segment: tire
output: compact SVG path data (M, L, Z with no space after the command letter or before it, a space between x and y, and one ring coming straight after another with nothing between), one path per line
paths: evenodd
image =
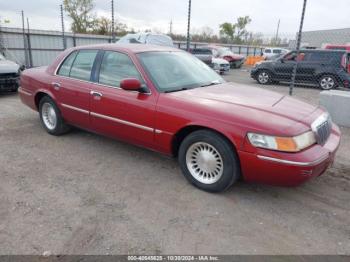
M57 136L67 133L70 129L68 125L66 124L65 124L64 120L61 115L61 113L56 104L49 96L44 96L40 101L39 106L39 110L40 120L42 125L47 132L52 135Z
M262 70L257 73L257 77L256 78L258 83L262 85L266 85L271 83L272 82L272 78L270 72L266 70Z
M336 88L338 85L338 83L336 79L333 75L324 75L319 78L319 87L323 90L330 90Z
M205 191L213 193L221 192L226 190L234 184L240 177L240 166L237 154L235 150L229 142L222 136L212 131L206 130L199 130L188 135L180 145L179 154L179 163L184 175L189 182L198 188Z

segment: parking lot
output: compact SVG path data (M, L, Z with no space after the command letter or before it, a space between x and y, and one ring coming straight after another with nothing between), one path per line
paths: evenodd
M1 94L0 100L0 230L1 254L42 254L46 252L53 254L350 254L350 154L350 129L342 128L343 138L334 166L323 175L298 188L285 188L239 183L223 194L209 194L196 189L188 183L182 175L176 160L134 146L80 130L76 130L62 137L49 136L40 126L38 114L21 104L17 94ZM250 86L259 86L249 76L248 69L238 69L225 76L227 80ZM301 87L296 87L294 96L318 105L320 90ZM288 94L288 85L261 87Z

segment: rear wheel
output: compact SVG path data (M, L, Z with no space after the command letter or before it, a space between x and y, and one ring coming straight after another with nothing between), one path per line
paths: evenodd
M271 81L272 81L270 72L269 72L265 70L262 70L258 72L257 76L257 80L259 84L266 85L271 83Z
M60 111L54 101L48 96L44 96L40 101L39 106L39 112L40 118L42 125L49 134L54 135L56 136L61 135L69 131L69 126L65 124L65 123L61 115Z
M334 76L330 75L325 75L320 78L319 83L320 88L324 90L330 90L336 88L338 84L337 85L337 81Z
M187 180L198 188L208 192L221 192L227 189L240 178L240 169L238 157L231 144L224 138L220 135L214 132L207 130L199 130L188 135L181 144L179 152L179 162L183 173Z

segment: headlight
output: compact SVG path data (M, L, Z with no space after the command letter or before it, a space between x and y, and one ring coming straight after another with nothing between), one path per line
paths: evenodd
M259 134L252 133L248 133L248 138L251 144L256 147L261 148L279 151L290 152L298 152L316 143L315 135L311 130L305 133L298 136L292 137L278 137Z

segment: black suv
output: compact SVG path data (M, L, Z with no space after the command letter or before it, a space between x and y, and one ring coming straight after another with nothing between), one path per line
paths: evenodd
M282 82L290 82L292 77L293 68L296 62L297 64L296 83L317 84L322 90L329 90L341 86L346 88L350 88L350 72L349 61L350 53L345 51L331 50L300 50L299 56L296 51L290 52L272 61L266 61L258 63L251 71L251 77L258 81L261 84L266 84Z

